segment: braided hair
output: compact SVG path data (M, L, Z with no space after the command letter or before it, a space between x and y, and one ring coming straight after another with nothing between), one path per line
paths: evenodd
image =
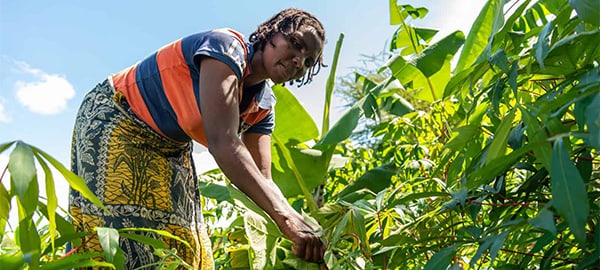
M281 33L285 34L296 31L304 27L310 27L314 29L316 34L325 43L325 31L321 22L313 15L303 10L295 8L289 8L281 11L266 21L259 25L256 31L249 36L249 40L255 51L263 50L269 40L277 33ZM303 77L295 80L299 87L310 83L315 75L319 73L321 67L327 67L323 62L323 57L320 55L313 66L309 67L307 71ZM288 82L293 86L294 81Z

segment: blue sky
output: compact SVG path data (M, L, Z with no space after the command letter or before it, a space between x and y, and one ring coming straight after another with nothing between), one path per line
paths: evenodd
M388 0L318 0L302 1L280 0L231 1L215 0L193 1L150 1L132 0L80 1L0 0L0 143L16 140L22 140L44 150L68 166L72 126L79 104L86 92L110 74L115 73L145 57L163 45L188 34L215 28L230 27L248 36L257 25L285 7L299 7L314 14L324 23L328 41L324 53L326 64L331 61L336 41L340 33L345 34L337 75L346 75L356 66L360 66L361 54L373 55L383 50L396 28L389 25ZM438 39L456 30L461 30L466 34L485 0L469 0L451 1L437 0L423 1L411 0L398 2L429 8L429 13L425 20L412 21L414 25L439 29ZM311 114L319 127L323 109L325 82L330 70L324 68L309 87L290 88ZM341 102L333 100L332 124L342 113ZM206 164L212 164L206 152L198 151L195 156ZM8 151L0 155L0 167L4 168L8 158Z

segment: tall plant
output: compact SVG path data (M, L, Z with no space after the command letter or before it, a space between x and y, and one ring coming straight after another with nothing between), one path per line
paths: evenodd
M163 260L154 265L169 269L181 266L192 269L176 255L176 251L168 250L166 244L157 237L174 239L188 245L186 241L164 231L142 228L126 228L117 230L112 228L96 227L93 232L77 232L70 219L66 214L58 214L68 212L59 208L55 186L55 179L51 168L55 169L68 183L70 187L80 192L82 196L105 210L107 209L90 190L84 180L67 169L54 158L40 149L21 141L14 141L0 144L0 153L13 147L7 164L0 175L0 264L3 270L22 269L60 269L86 267L101 267L113 269L124 269L124 253L119 247L119 238L124 237L144 243L154 248ZM85 243L80 240L85 236L87 240L96 238L102 247L102 252L84 252L78 251ZM12 228L9 215L15 206L18 214L16 227ZM140 235L139 232L154 233L157 238ZM45 186L45 196L40 192L41 180ZM71 243L72 250L67 251L67 243ZM43 172L43 180L37 172ZM37 169L36 164L42 169Z

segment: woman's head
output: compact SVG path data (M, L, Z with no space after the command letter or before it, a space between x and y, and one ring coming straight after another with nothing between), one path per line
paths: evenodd
M321 22L313 15L303 10L294 8L290 8L281 11L268 20L258 26L257 30L250 35L249 40L255 50L260 51L264 51L267 45L274 45L273 40L279 33L289 41L293 43L297 41L296 38L302 38L302 36L309 36L317 38L318 52L318 56L314 60L309 55L305 61L308 65L303 76L299 78L295 78L291 82L295 81L300 85L304 85L312 81L312 77L317 74L324 65L321 53L325 40L325 31Z

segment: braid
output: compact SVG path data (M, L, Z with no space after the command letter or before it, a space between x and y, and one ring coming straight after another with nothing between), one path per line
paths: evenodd
M256 31L249 36L249 40L255 51L259 50L263 50L267 43L275 34L279 32L284 34L296 31L304 27L309 27L314 29L316 34L325 43L325 31L321 22L313 15L303 10L295 8L289 8L281 11L266 21L259 25ZM321 67L327 67L323 62L323 57L320 55L313 66L308 68L307 72L302 78L295 80L298 86L306 85L312 81L313 76L319 73ZM294 80L289 83L293 85Z

